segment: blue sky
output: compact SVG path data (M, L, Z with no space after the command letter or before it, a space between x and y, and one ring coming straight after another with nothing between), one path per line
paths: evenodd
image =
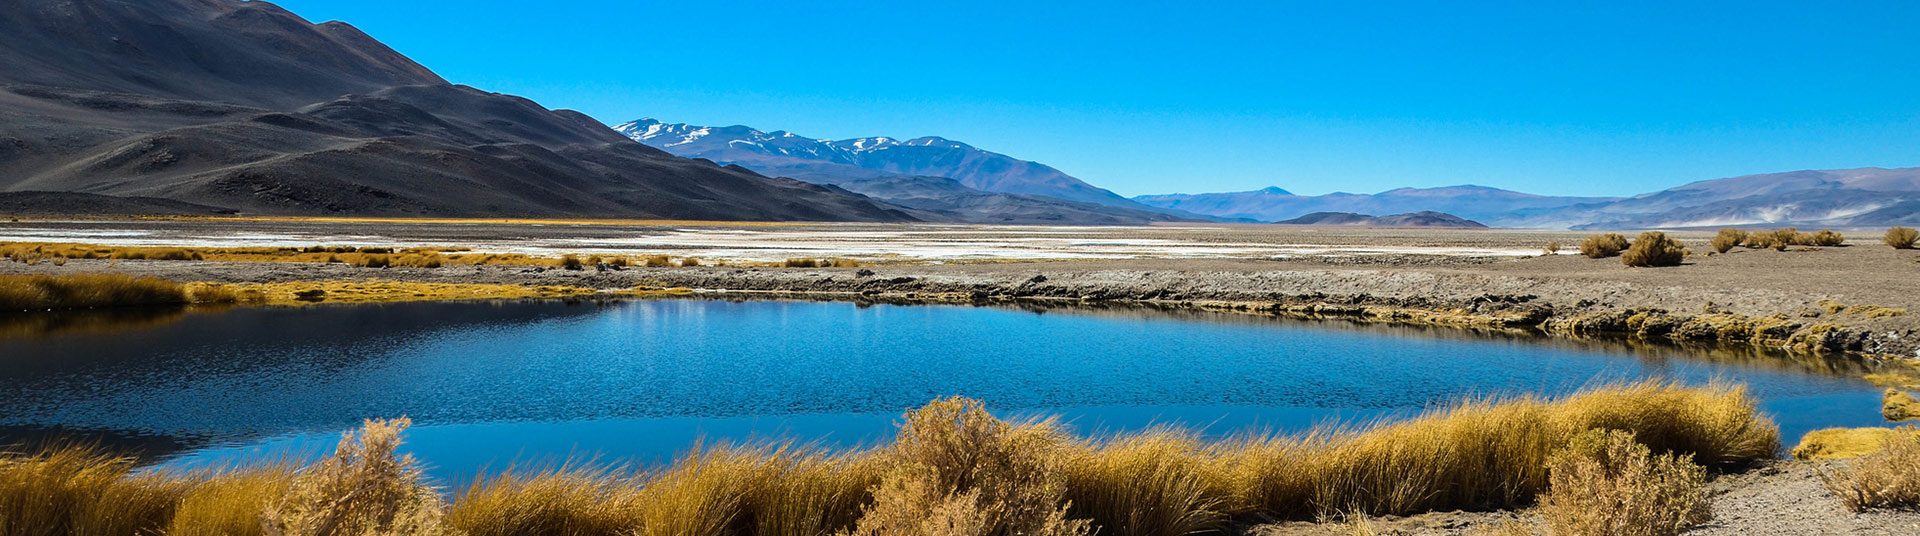
M940 135L1049 165L1123 194L1249 190L1272 185L1307 194L1473 183L1546 194L1627 195L1709 178L1803 169L1920 165L1920 1L1691 2L775 2L587 0L545 3L492 0L283 0L280 4L314 21L347 20L456 83L530 97L550 107L578 109L610 124L645 116L704 125L744 124L826 138Z

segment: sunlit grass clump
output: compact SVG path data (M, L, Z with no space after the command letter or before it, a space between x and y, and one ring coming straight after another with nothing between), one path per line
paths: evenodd
M248 295L228 286L205 284L184 285L150 277L134 277L122 274L74 274L70 275L0 275L0 312L11 311L150 306L174 306L192 303L231 303L250 299Z
M132 462L80 448L0 455L0 521L56 528L55 532L0 531L4 534L164 533L169 534L439 534L698 535L731 536L1094 534L1174 536L1225 528L1237 519L1309 519L1346 515L1396 515L1451 509L1482 510L1529 506L1560 481L1555 458L1592 430L1618 430L1636 446L1606 445L1608 449L1677 456L1708 467L1730 468L1774 455L1778 433L1740 388L1645 383L1598 388L1558 400L1529 397L1469 400L1407 419L1374 425L1326 428L1293 435L1253 435L1209 442L1172 427L1094 439L1075 438L1049 419L1003 420L967 398L944 399L905 414L894 443L840 454L785 444L696 446L666 467L649 470L576 466L503 472L484 476L443 505L409 460L394 454L403 422L370 421L362 434L346 437L334 456L308 467L277 466L196 474L134 473ZM64 527L107 527L111 532L75 532Z
M1852 461L1843 467L1822 475L1825 486L1839 498L1843 506L1854 512L1875 508L1920 508L1920 431L1910 426L1891 431L1878 451Z
M1595 259L1616 256L1628 248L1630 244L1626 237L1615 233L1606 233L1591 236L1585 239L1580 243L1579 248L1582 255Z
M1706 469L1676 454L1654 455L1628 431L1594 430L1577 436L1569 447L1550 459L1551 491L1542 498L1541 513L1553 535L1674 536L1711 518L1710 503L1705 485Z

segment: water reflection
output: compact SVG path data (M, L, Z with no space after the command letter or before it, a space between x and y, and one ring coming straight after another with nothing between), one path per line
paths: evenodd
M1523 334L1128 307L1034 307L907 306L795 301L654 300L614 303L526 301L248 308L181 318L107 337L72 331L0 343L0 443L75 431L195 463L318 451L362 418L407 415L416 420L411 450L452 471L587 452L643 463L663 458L701 438L797 437L847 447L886 438L898 412L941 396L964 395L985 399L1004 412L1060 414L1082 432L1134 429L1175 420L1221 435L1251 428L1288 429L1416 411L1463 395L1570 392L1591 383L1657 377L1700 383L1720 378L1748 383L1780 421L1789 442L1811 427L1877 424L1878 392L1852 371L1745 349L1690 350L1669 346L1534 337Z

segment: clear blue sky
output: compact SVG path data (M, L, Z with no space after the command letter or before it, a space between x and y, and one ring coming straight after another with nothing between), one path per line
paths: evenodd
M1801 169L1920 166L1920 3L1909 0L1805 2L1346 2L777 2L589 0L543 3L497 0L286 0L278 3L314 21L344 19L456 82L532 98L550 107L578 109L610 124L645 116L705 125L743 124L825 138L940 135L1049 165L1122 194L1248 190L1273 185L1308 194L1471 183L1549 194L1625 195L1700 179Z

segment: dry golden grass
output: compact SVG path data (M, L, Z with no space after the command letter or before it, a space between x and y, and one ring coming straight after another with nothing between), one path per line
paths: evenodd
M1711 519L1710 501L1705 486L1705 469L1673 454L1654 455L1628 431L1595 430L1576 436L1569 446L1550 460L1551 490L1542 498L1540 510L1552 534L1563 536L1671 536Z
M565 258L538 257L519 253L503 254L474 253L467 248L405 248L333 246L209 248L115 246L75 243L0 243L0 258L23 262L37 262L43 259L107 259L241 262L338 263L357 267L382 268L393 266L420 268L438 268L444 266L497 265L565 267Z
M1530 504L1549 487L1548 461L1579 435L1593 429L1627 430L1654 451L1690 455L1704 465L1728 467L1773 456L1778 433L1739 388L1643 383L1595 388L1560 400L1532 398L1468 401L1409 419L1367 427L1324 429L1288 436L1250 436L1208 443L1167 427L1094 442L1073 440L1048 420L1007 422L967 399L940 400L907 414L893 445L836 455L789 445L697 447L658 471L566 468L498 474L478 481L445 506L425 490L410 462L392 455L400 425L373 421L329 460L301 469L284 466L172 476L134 476L131 462L76 449L0 456L0 520L30 520L34 526L132 527L181 534L252 534L246 521L287 534L325 534L327 526L459 532L476 536L516 534L737 536L1083 534L1169 536L1222 528L1229 520L1265 517L1308 520L1332 516L1396 515L1436 510L1513 508Z
M1920 400L1898 389L1888 388L1883 395L1883 406L1882 410L1883 416L1887 421L1893 422L1920 419Z
M1622 262L1628 267L1655 267L1676 266L1680 264L1687 254L1686 248L1678 241L1661 232L1651 231L1644 233L1625 251L1621 254Z
M1556 255L1563 249L1563 245L1557 241L1549 241L1543 248L1542 254L1548 256Z
M1874 453L1854 460L1831 473L1822 473L1822 479L1827 488L1836 495L1847 509L1858 512L1873 508L1920 508L1920 430L1908 425L1891 433L1881 449Z
M1868 428L1834 428L1818 430L1807 433L1798 445L1791 450L1791 454L1795 459L1806 460L1840 460L1860 457L1880 451L1896 433L1895 429L1870 427Z
M0 275L0 311L100 308L109 307L181 305L192 303L230 303L239 299L239 295L223 287L201 286L191 288L164 280L147 277L138 278L120 274L74 274L70 275Z
M1916 246L1916 242L1920 242L1920 231L1911 228L1895 226L1889 229L1883 236L1883 243L1895 249L1914 249Z
M367 281L305 281L262 283L246 283L226 285L224 291L248 298L242 303L255 303L271 305L302 305L316 303L361 303L493 299L560 298L596 295L597 289L565 286L531 286L500 284L426 283L371 280Z
M1580 251L1582 255L1595 259L1616 256L1629 247L1629 243L1625 236L1612 233L1593 235L1583 240L1580 245Z
M1829 230L1822 230L1809 236L1804 240L1810 245L1830 247L1843 245L1846 242L1843 234Z
M1716 253L1725 253L1738 246L1747 239L1748 233L1744 230L1732 228L1725 228L1718 231L1716 235L1710 242L1710 246Z

